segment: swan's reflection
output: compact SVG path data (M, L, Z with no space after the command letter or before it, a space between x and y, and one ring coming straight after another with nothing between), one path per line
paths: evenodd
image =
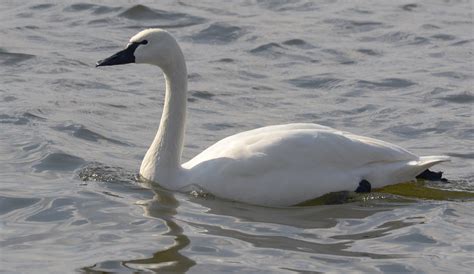
M221 250L220 243L212 242L213 238L225 239L237 249L230 248L236 254L245 257L247 250L237 251L245 242L257 248L268 248L292 253L297 252L302 256L311 256L318 254L352 257L386 258L396 258L401 255L395 254L388 255L374 253L351 251L347 250L354 242L361 238L378 238L395 229L413 224L398 220L395 225L386 226L384 222L379 223L375 219L368 229L363 227L363 231L355 230L349 226L333 236L326 236L327 240L319 235L320 232L327 234L339 224L341 219L350 219L354 222L371 222L362 220L382 211L389 211L401 206L397 203L393 204L384 202L380 204L374 203L363 205L356 203L303 207L270 208L229 201L205 195L193 195L176 193L163 189L158 186L139 182L152 191L147 191L146 201L140 204L145 216L162 221L166 226L167 230L159 235L160 239L172 238L173 242L170 246L162 247L151 256L144 259L122 260L102 262L84 270L88 272L105 271L110 270L114 272L121 269L126 271L185 272L192 268L197 262L183 254L183 250L189 249L189 254L196 254L196 249L192 249L202 245L216 247L215 250ZM183 222L188 226L202 228L196 242L191 243L192 234L185 235L185 226L181 227ZM210 242L200 242L203 235ZM209 256L222 256L218 251ZM227 253L229 246L221 248Z
M147 201L141 205L144 211L144 215L158 219L163 221L168 229L166 233L160 235L164 237L173 237L174 243L170 246L155 252L151 257L143 259L123 260L115 260L99 262L92 266L82 268L81 271L88 273L123 272L121 271L135 271L170 272L184 273L197 263L179 252L190 244L190 239L183 233L183 229L178 225L174 219L177 213L177 208L181 205L172 193L157 186L153 186L140 182L145 187L153 190L154 195L152 199Z
M381 254L348 250L352 244L360 239L382 237L393 230L412 225L417 222L406 222L402 220L391 220L386 222L370 221L370 217L380 212L391 211L404 205L397 203L370 203L366 205L355 203L336 205L328 205L305 207L284 207L280 208L256 206L219 199L197 199L193 201L202 206L207 217L197 216L193 218L189 215L186 223L203 229L201 233L213 237L219 237L231 241L248 243L257 248L277 250L284 252L298 252L299 256L331 255L349 257L365 257L375 259L386 259L403 257L403 254ZM361 231L351 229L350 224L341 230L340 219L349 219L357 227L356 223L369 223L369 228L365 228ZM331 231L340 231L339 235L330 236ZM218 221L212 222L205 222L213 219Z
M146 183L144 183L147 187L151 188L155 194L154 198L145 205L143 207L146 216L148 216L163 220L168 228L168 232L164 233L163 236L170 236L174 237L174 244L166 249L155 252L152 257L144 259L128 260L130 261L123 261L123 265L129 268L136 269L145 269L160 272L185 272L197 263L179 252L190 244L190 240L183 232L183 230L173 219L176 214L179 203L172 192L163 189L158 186L152 186Z
M209 198L196 197L190 201L201 206L207 215L221 216L221 218L231 217L237 222L260 223L265 223L295 227L302 229L329 228L333 227L337 224L339 219L351 218L362 219L383 211L388 211L400 206L399 202L404 200L396 200L392 205L385 199L379 199L375 198L370 201L357 200L356 202L349 202L335 205L331 204L314 206L269 207L258 206L211 197Z

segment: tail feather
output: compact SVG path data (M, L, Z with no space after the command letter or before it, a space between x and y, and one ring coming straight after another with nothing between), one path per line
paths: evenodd
M413 180L419 175L432 166L436 164L450 160L450 158L446 156L425 156L409 161L400 161L389 163L380 163L376 166L370 166L368 169L368 173L362 175L361 178L370 182L373 188L379 188L388 185L406 182Z
M443 172L434 172L429 170L430 167L436 164L443 162L450 161L450 157L446 156L421 156L418 161L417 160L415 165L420 168L420 172L417 174L416 178L421 179L436 181L442 181L447 182L447 179L443 178L442 176Z
M448 156L421 156L418 161L416 161L418 166L426 166L426 168L428 168L438 163L449 161L450 161L450 157Z

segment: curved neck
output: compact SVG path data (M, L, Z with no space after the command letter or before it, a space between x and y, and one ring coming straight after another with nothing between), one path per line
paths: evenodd
M140 169L140 174L147 179L153 181L166 184L166 181L171 179L181 167L180 163L184 140L185 122L186 118L187 86L187 73L184 56L179 48L172 64L162 67L165 76L166 84L166 90L163 111L158 131L152 143L145 156Z

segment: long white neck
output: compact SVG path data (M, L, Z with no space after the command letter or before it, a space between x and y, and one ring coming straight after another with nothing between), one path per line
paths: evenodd
M140 175L149 180L165 185L172 182L181 168L180 162L183 147L186 117L187 87L187 71L184 57L180 49L178 48L171 64L161 67L164 73L166 82L166 90L163 111L158 131L142 162L140 169Z

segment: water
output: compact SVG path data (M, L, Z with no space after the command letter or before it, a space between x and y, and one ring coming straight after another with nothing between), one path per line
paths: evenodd
M393 142L421 155L446 154L453 157L452 162L438 166L453 183L450 188L474 189L473 149L473 1L404 1L397 3L374 1L263 1L162 1L158 4L148 1L141 6L131 1L98 2L2 1L0 5L0 101L0 161L1 271L8 273L39 273L165 271L261 273L278 272L440 272L467 273L473 271L473 202L447 201L442 202L377 199L346 204L295 208L265 208L194 195L143 188L135 178L141 160L157 128L163 102L163 80L157 68L132 65L101 69L94 68L95 62L123 48L131 35L147 27L162 27L171 31L182 45L188 63L189 79L189 116L184 159L189 159L214 142L228 135L261 126L289 122L314 122Z

